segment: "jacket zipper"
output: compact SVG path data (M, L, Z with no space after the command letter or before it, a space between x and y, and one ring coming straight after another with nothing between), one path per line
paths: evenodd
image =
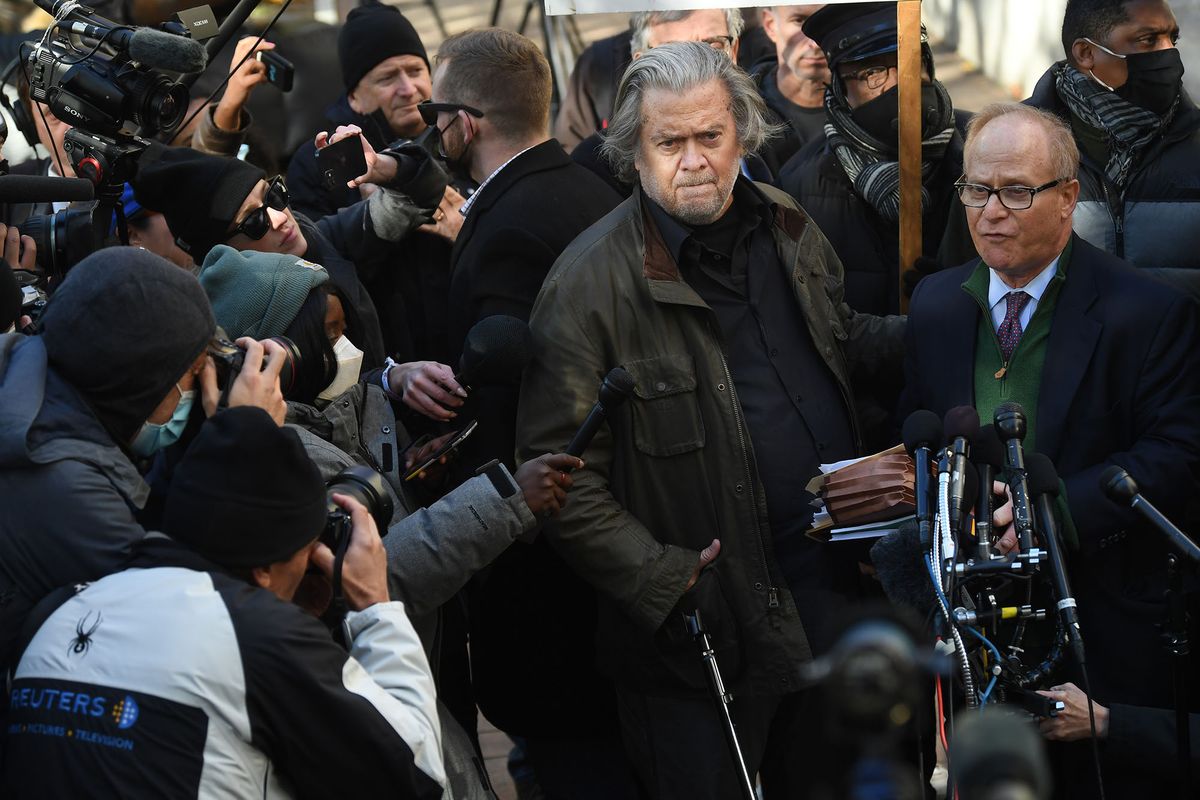
M1123 224L1124 202L1124 190L1117 199L1117 203L1114 205L1107 178L1101 173L1101 182L1104 191L1106 203L1114 226L1115 238L1114 255L1120 258L1124 258L1124 231Z
M746 477L748 490L753 494L755 490L745 439L744 427L736 391L723 349L718 347L726 380L726 384L729 388ZM780 607L778 587L774 586L769 564L766 545L763 538L756 507L754 516L756 539L764 571L768 579L768 609L776 609Z

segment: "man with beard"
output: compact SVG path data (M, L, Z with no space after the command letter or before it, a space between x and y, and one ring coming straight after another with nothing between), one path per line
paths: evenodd
M846 268L846 301L856 310L874 314L895 313L899 307L899 207L897 34L895 1L828 6L810 17L802 29L824 48L833 79L825 95L825 135L792 158L784 167L780 186L794 196L825 232ZM944 265L956 265L975 255L969 245L952 248L958 252L939 252L950 214L962 214L955 202L953 183L961 175L962 134L967 114L956 112L943 85L934 79L933 55L922 33L922 254Z
M830 81L830 72L821 46L804 33L803 25L811 16L822 8L824 4L802 4L765 7L761 9L762 29L774 45L774 54L754 65L750 72L759 84L761 94L769 109L787 124L787 130L766 145L760 153L774 175L778 176L784 163L808 142L824 135L825 114L824 105L825 87Z
M787 194L739 176L740 156L759 147L772 128L755 84L725 55L702 42L682 41L655 47L631 63L622 80L604 149L617 175L636 186L632 196L570 244L546 280L530 320L537 353L524 374L518 418L519 455L528 459L568 442L595 401L597 386L609 370L621 364L637 382L633 394L592 440L559 525L545 531L571 567L601 592L598 645L603 670L616 680L624 742L650 795L657 798L725 798L738 796L738 782L708 692L702 663L681 612L701 608L735 702L733 715L751 776L761 774L767 798L808 796L838 759L814 719L814 692L801 691L801 665L831 644L830 620L847 601L826 551L804 535L813 515L805 485L822 463L852 457L861 446L850 381L852 370L869 372L899 358L901 321L856 314L842 302L841 264L820 231Z
M1176 44L1181 31L1166 0L1069 0L1063 21L1062 40L1067 59L1054 64L1042 77L1028 103L1056 114L1068 122L1081 152L1080 195L1074 218L1074 230L1087 241L1200 298L1200 111L1182 86L1183 65Z

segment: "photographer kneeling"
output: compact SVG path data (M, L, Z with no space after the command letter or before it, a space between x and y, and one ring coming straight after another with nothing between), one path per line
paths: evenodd
M162 449L178 438L198 391L197 378L208 369L205 351L216 327L208 301L195 277L155 255L133 248L114 247L95 252L75 266L47 304L38 335L0 334L0 532L0 673L12 664L12 647L28 613L43 596L63 585L97 579L118 569L144 534L133 513L145 503L149 490L133 461ZM282 424L285 408L277 381L284 351L276 344L244 340L250 365L231 388L228 405L259 405ZM211 415L217 399L204 380L204 407Z
M525 463L513 476L499 463L454 489L429 507L423 509L421 479L405 480L417 457L408 433L395 416L387 396L378 384L357 382L362 354L351 342L358 332L346 322L344 297L321 266L294 257L214 247L201 268L200 281L210 299L217 321L230 336L286 337L296 344L300 356L293 385L284 388L288 426L296 429L308 453L326 479L357 463L381 472L394 496L394 514L384 541L389 555L389 583L393 596L403 601L426 642L432 644L437 609L518 537L536 527L542 517L553 515L565 504L571 478L565 471L582 467L582 460L564 454L546 455Z
M263 410L242 408L223 411L208 421L179 466L167 501L162 534L150 533L138 544L128 569L85 586L70 587L47 598L33 617L43 621L23 653L13 684L3 789L5 796L208 797L442 797L444 780L434 685L424 653L401 603L388 601L385 553L372 517L358 501L336 493L332 499L352 516L351 538L340 571L348 609L344 624L349 655L333 641L324 625L291 602L311 564L328 578L334 569L334 554L318 539L327 523L325 484L292 430L278 428Z

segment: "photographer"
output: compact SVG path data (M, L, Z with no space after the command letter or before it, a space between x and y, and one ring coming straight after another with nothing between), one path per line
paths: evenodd
M382 473L397 502L385 542L389 555L389 583L393 596L403 600L423 634L432 634L433 613L519 536L536 527L539 519L559 512L572 481L565 471L583 466L579 458L550 454L528 462L513 475L500 463L464 483L427 508L421 507L428 494L421 486L422 479L405 480L407 473L435 451L438 439L418 453L379 385L357 382L353 326L346 323L344 298L321 267L291 257L235 250L220 245L212 250L201 269L200 282L209 296L218 322L229 335L287 336L301 353L297 374L285 396L288 401L287 425L296 429L309 454L327 479L351 464L364 464Z
M167 502L163 535L152 533L138 544L128 570L51 596L35 613L42 622L24 652L14 682L3 789L6 796L208 797L443 797L444 778L434 688L428 665L402 604L388 601L384 551L372 517L358 501L335 493L333 500L351 514L353 530L340 573L349 612L344 623L350 654L336 645L320 622L292 603L311 565L328 578L334 570L334 554L318 539L327 521L324 483L292 431L280 429L261 409L231 409L210 419L181 464Z
M382 366L386 355L375 305L360 280L378 269L397 265L379 263L389 254L389 243L398 240L423 223L430 210L438 205L446 180L429 158L416 165L417 182L405 184L410 196L385 186L397 173L397 159L380 152L370 178L386 187L365 200L315 222L292 213L286 186L279 176L268 181L261 169L237 160L206 155L186 148L155 148L147 152L133 181L137 201L145 208L163 213L177 242L185 246L198 264L213 246L224 243L238 250L290 254L324 265L350 303L347 313L360 327L360 342L365 352L364 365L368 370ZM415 190L418 181L425 188Z
M0 670L11 664L13 643L31 607L52 590L66 584L97 579L119 567L145 532L133 517L149 492L134 462L174 442L197 395L197 378L210 369L204 352L215 327L206 296L193 276L152 254L133 248L106 248L84 259L72 270L45 308L39 336L0 335L0 491L0 599ZM283 352L277 344L246 341L248 367L230 390L228 405L257 405L282 423L285 409L277 383ZM203 404L210 416L216 407L215 381L204 379Z

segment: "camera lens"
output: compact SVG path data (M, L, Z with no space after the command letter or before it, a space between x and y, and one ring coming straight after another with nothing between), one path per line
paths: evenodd
M296 379L301 367L301 354L296 344L288 338L283 336L269 337L284 349L285 358L279 375L280 387L282 393L286 398L294 387Z
M348 495L359 501L373 517L381 536L385 535L393 514L393 503L384 478L380 473L366 466L356 465L344 469L327 483L327 513L331 516L342 513L342 509L333 500L333 493Z
M28 235L34 240L37 250L37 262L40 268L52 278L61 279L73 264L98 248L90 211L64 209L49 215L31 217L19 226L22 235Z

